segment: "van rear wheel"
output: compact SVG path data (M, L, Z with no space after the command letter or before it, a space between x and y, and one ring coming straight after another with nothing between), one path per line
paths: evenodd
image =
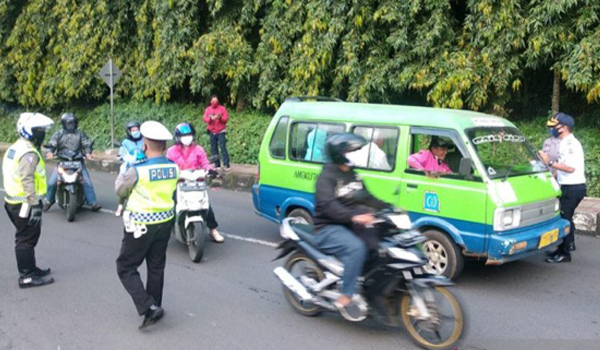
M297 208L293 210L286 216L289 218L295 218L299 220L302 223L313 225L314 223L312 216L307 210L299 208Z
M422 233L428 238L423 244L423 251L429 260L428 264L424 266L425 271L432 274L441 275L445 276L451 279L457 278L463 270L464 264L464 259L457 245L444 233L434 229L430 229Z

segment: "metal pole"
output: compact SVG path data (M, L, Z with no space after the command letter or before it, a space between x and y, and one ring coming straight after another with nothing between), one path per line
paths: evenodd
M114 112L113 91L113 70L112 59L109 59L109 63L110 85L110 99L111 121L111 143L110 148L112 149L113 148L115 144L114 125Z

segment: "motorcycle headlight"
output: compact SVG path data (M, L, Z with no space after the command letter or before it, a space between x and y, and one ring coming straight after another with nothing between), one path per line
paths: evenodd
M497 208L495 212L494 219L494 231L503 231L515 228L520 225L521 213L521 208Z
M396 247L389 247L391 248L387 248L389 254L392 258L419 263L422 262L421 258L416 254L407 250Z

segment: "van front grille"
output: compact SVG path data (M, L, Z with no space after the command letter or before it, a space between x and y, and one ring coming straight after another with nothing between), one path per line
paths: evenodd
M519 227L525 227L533 225L549 220L555 216L555 209L556 203L559 199L553 198L553 199L527 204L522 206L521 215L521 219Z

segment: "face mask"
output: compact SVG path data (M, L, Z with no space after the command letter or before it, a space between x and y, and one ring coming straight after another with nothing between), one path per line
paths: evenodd
M551 137L555 138L559 136L559 135L556 129L552 128L549 128L549 130Z
M135 131L131 133L132 138L136 140L140 139L141 135L141 132L139 131Z
M193 141L193 136L189 135L190 136L185 136L181 137L181 143L186 146L189 146Z

